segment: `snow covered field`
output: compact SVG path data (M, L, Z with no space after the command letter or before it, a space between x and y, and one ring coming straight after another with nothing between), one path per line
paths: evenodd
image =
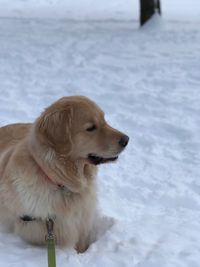
M131 20L137 20L139 15L139 0L101 0L97 1L91 0L78 0L74 1L70 0L22 0L0 0L0 16L6 18L10 17L19 18L39 18L64 19L76 21L85 20L124 20L128 21ZM163 15L165 18L173 20L199 20L200 16L200 5L199 0L161 0Z
M200 4L195 0L189 1L195 5L195 10L187 9L188 0L182 1L184 10L188 10L185 21L182 15L174 20L174 9L163 0L166 12L162 20L156 17L142 29L138 30L138 23L131 21L122 21L120 15L117 21L85 22L65 21L58 16L56 20L50 19L30 19L26 16L15 16L17 8L23 11L22 3L32 5L34 1L10 1L0 0L2 6L0 22L0 126L10 123L33 121L47 105L64 95L82 94L92 98L104 109L107 119L113 126L122 130L131 137L129 145L116 164L104 165L100 167L98 178L100 220L97 226L98 239L86 253L77 255L75 251L57 249L57 266L84 267L187 267L200 267L200 169L198 165L200 161L200 20L195 14L200 14ZM46 249L31 246L3 230L0 233L0 267L18 267L47 266ZM113 1L109 5L117 6L116 11L121 9L122 1ZM97 7L91 8L90 13L94 14ZM51 1L45 3L60 3L55 0ZM9 11L15 9L15 14Z

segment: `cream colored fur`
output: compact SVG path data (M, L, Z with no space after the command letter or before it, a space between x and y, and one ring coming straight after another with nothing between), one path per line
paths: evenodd
M47 108L33 124L16 124L10 125L0 128L0 223L5 224L14 232L30 243L41 245L44 244L46 232L45 219L49 216L55 218L55 227L54 231L56 236L58 245L72 247L76 248L78 252L82 252L86 250L91 240L90 233L93 225L96 207L96 184L95 180L97 167L88 160L88 153L95 153L104 157L113 157L119 154L122 150L118 143L123 134L112 128L105 122L103 113L99 107L92 101L84 97L64 97ZM42 219L41 221L25 222L19 218L24 215L28 215ZM98 128L92 132L86 130L94 124ZM54 184L61 184L65 186L64 191ZM50 182L47 178L48 175L55 183Z

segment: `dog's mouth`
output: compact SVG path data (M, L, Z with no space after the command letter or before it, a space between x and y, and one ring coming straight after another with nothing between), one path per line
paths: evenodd
M104 158L100 156L98 156L92 153L91 153L89 154L88 155L88 159L90 163L96 165L109 162L113 162L117 160L118 158L118 156L108 158Z

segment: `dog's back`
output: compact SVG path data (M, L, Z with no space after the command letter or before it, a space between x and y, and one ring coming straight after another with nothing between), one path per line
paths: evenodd
M0 155L7 149L12 146L16 144L21 140L26 137L27 134L32 124L30 123L23 123L25 124L20 123L18 124L13 124L5 126L0 128Z
M9 159L16 144L21 140L26 137L31 125L30 123L24 124L19 123L21 124L14 124L5 126L0 128L0 182L6 167L9 161ZM5 222L6 227L11 228L13 227L13 219L7 208L3 205L2 204L3 202L0 196L0 212L1 216L0 217L3 226ZM0 189L2 188L2 184L0 184Z

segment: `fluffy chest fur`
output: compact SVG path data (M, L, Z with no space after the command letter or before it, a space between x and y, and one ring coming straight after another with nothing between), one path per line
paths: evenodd
M26 147L26 142L18 145L17 149L14 147L4 152L1 157L1 161L7 162L0 180L0 208L6 216L0 216L8 225L12 220L12 227L15 233L19 235L24 239L32 243L41 245L45 243L46 228L45 221L49 216L55 219L55 227L54 231L56 236L58 245L66 245L73 248L79 244L79 251L85 250L89 239L89 232L92 228L94 216L96 208L96 184L95 182L96 168L88 169L87 166L82 167L82 177L72 177L78 179L81 186L74 192L64 186L62 188L52 183L46 179L44 174L32 157ZM33 222L23 222L19 217L27 215L40 219ZM84 236L84 245L80 240ZM70 181L71 188L73 183L74 180Z

